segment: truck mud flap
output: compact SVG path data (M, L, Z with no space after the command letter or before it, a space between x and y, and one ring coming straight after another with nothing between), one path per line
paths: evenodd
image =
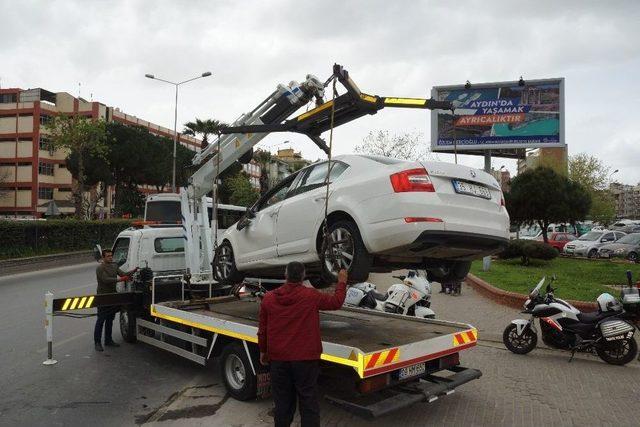
M433 375L428 375L420 379L420 381L404 385L396 386L390 389L375 393L371 396L364 396L350 400L341 399L331 396L325 396L326 399L348 411L364 418L371 419L382 416L420 402L433 402L440 397L453 393L456 387L481 377L481 371L475 369L460 367L449 368L455 375L444 377ZM376 394L382 394L386 395L375 400Z

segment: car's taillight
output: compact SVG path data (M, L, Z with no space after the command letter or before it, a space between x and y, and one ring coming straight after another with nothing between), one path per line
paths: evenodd
M417 168L396 173L390 176L391 183L395 192L412 192L416 191L431 192L435 192L433 184L425 168Z

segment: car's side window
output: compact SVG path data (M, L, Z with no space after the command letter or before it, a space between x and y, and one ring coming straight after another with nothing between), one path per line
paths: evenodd
M291 188L286 197L290 197L318 188L326 184L327 170L327 162L323 162L313 166L304 172ZM333 161L330 173L330 182L332 182L340 176L348 167L345 163Z
M290 176L270 190L257 202L255 210L259 211L275 204L276 204L284 199L287 193L292 186L292 182L298 179L298 177Z
M614 233L606 233L601 239L602 242L613 241L614 241Z

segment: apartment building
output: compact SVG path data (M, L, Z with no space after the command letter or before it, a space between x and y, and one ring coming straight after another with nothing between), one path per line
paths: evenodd
M617 183L612 183L610 186L610 190L616 201L616 216L619 218L635 219L640 218L640 184L636 185L636 186Z
M70 199L73 180L65 165L66 151L53 149L47 134L46 125L52 117L61 114L70 114L146 127L153 134L174 139L174 131L122 112L117 108L109 107L102 103L77 98L65 92L52 92L41 88L29 89L9 88L0 90L0 216L40 217L44 213L53 201L61 214L73 214L74 206ZM180 143L194 151L200 148L200 141L190 136L178 134ZM103 202L106 210L110 211L113 196L113 192L109 190L107 200ZM144 193L155 191L150 188L139 188Z

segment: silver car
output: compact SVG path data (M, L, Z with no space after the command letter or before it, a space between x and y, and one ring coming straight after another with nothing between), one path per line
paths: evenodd
M592 258L596 256L598 252L598 248L606 244L613 243L627 234L619 231L602 230L604 231L591 231L581 236L577 239L566 244L564 248L565 255L585 256Z
M604 245L598 249L598 257L605 258L619 257L628 259L634 262L638 262L640 253L640 233L631 233L633 234L628 234L614 243Z

